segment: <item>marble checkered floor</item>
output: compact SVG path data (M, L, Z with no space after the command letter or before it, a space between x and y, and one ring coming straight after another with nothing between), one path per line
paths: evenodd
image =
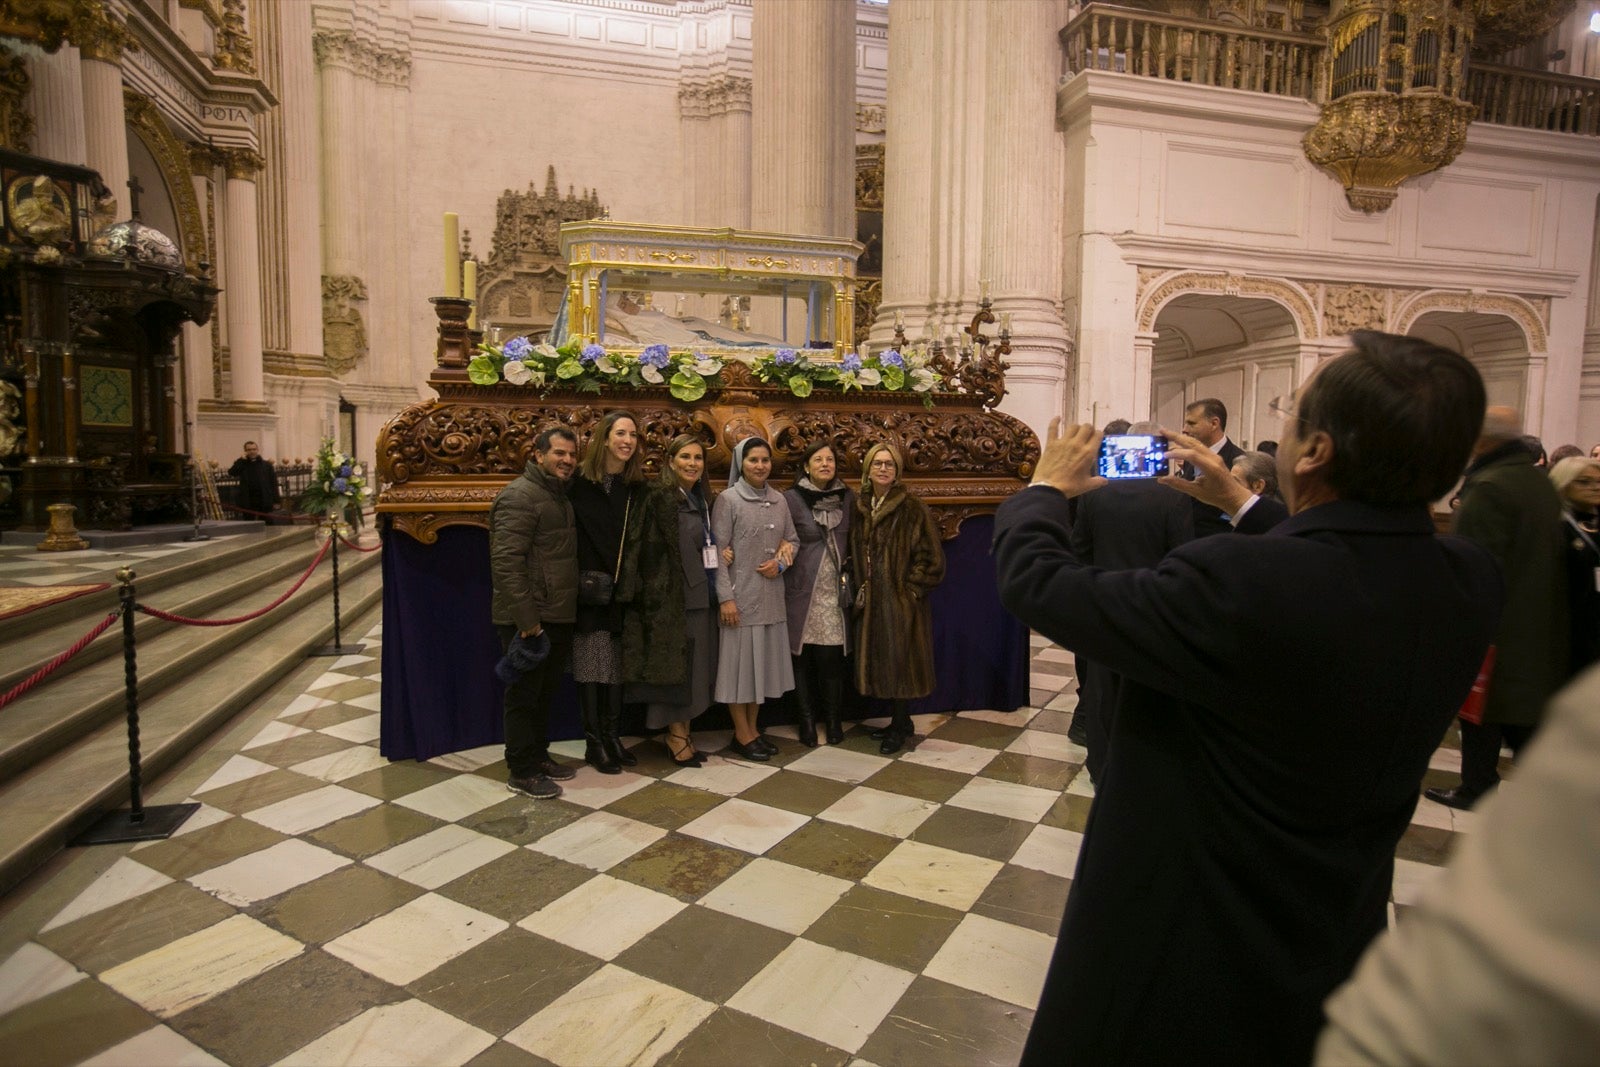
M841 746L807 750L778 730L781 754L768 766L714 758L702 769L676 769L654 741L637 742L638 772L606 777L582 767L561 800L535 801L507 793L497 748L391 765L377 754L379 629L370 630L365 655L309 664L151 799L198 799L203 809L170 841L70 853L9 899L0 929L0 1046L34 1064L904 1064L1014 1064L1032 1018L1092 796L1079 749L1064 736L1076 701L1070 655L1035 638L1031 706L1016 712L922 716L918 748L886 759L858 726ZM1424 801L1401 848L1394 897L1400 911L1437 870L1454 835L1472 819ZM1440 749L1434 776L1449 781L1454 751ZM704 751L726 744L726 735L700 734ZM576 765L581 748L567 742L557 752Z
M184 558L215 551L218 546L236 544L238 535L216 537L206 542L185 543L181 541L113 549L86 549L60 553L45 553L30 544L0 544L0 585L46 586L113 581L116 571L129 566L141 573L156 560L175 562L170 557Z

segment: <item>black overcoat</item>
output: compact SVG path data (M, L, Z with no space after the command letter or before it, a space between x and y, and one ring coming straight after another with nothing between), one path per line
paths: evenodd
M1256 537L1224 534L1184 544L1152 569L1106 572L1078 564L1067 545L1066 500L1053 489L1034 486L1006 501L996 518L998 588L1006 606L1038 631L1123 675L1109 759L1088 820L1062 928L1023 1063L1163 1063L1300 1064L1309 1060L1325 996L1348 975L1367 942L1384 927L1396 845L1409 821L1429 759L1472 682L1498 617L1502 593L1497 570L1486 552L1457 538L1437 537L1423 507L1393 510L1340 501L1308 509Z

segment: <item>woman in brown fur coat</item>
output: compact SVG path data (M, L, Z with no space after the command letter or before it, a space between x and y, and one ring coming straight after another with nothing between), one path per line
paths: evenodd
M945 563L939 530L926 506L900 483L903 465L897 450L886 442L870 446L863 460L863 480L849 532L850 554L859 588L854 629L857 684L861 694L892 701L892 722L872 735L882 741L880 751L886 755L899 751L914 735L908 701L931 694L936 684L932 647L932 621L926 595L943 580Z

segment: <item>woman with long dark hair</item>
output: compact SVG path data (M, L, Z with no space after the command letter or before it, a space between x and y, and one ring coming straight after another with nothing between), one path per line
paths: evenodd
M627 411L612 411L604 416L594 430L569 493L576 521L579 575L579 599L572 656L572 671L577 687L585 737L585 761L602 773L615 774L638 760L620 744L619 729L623 693L620 639L624 621L624 606L616 592L623 575L622 547L629 524L642 521L644 466L637 419Z
M692 743L689 723L712 703L719 646L714 575L720 566L710 520L713 497L705 476L705 448L697 437L684 433L668 443L660 476L644 497L642 521L630 529L623 574L632 580L622 638L623 670L627 700L647 704L646 727L665 731L665 741L674 764L685 767L702 765L703 759Z
M817 747L817 721L825 721L827 743L838 744L843 740L841 720L850 605L846 593L848 533L856 495L837 475L837 454L830 440L815 441L801 456L802 473L785 495L799 542L794 562L785 572L788 636L794 671L799 741L808 747Z
M939 529L927 507L900 482L903 465L898 450L886 442L871 445L863 460L863 478L849 533L850 553L856 579L861 585L855 621L855 676L861 694L891 701L891 723L871 736L881 740L881 753L894 754L915 736L909 712L909 701L930 694L936 685L932 646L932 621L926 595L943 580L945 561Z

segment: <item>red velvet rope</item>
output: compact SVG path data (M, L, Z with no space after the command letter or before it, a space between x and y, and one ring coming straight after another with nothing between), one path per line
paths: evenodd
M271 603L260 609L245 615L222 619L194 619L170 613L141 604L135 604L136 610L156 618L175 623L200 626L224 626L237 624L252 620L266 614L283 603L305 583L329 551L332 543L331 539L325 542L308 568L287 591Z
M368 547L363 547L340 534L340 541L347 547L356 551L363 552L371 552L379 550L382 546L381 544Z
M82 650L115 622L121 614L120 608L111 613L67 650L54 658L38 670L0 697L0 710L10 704L48 677Z

